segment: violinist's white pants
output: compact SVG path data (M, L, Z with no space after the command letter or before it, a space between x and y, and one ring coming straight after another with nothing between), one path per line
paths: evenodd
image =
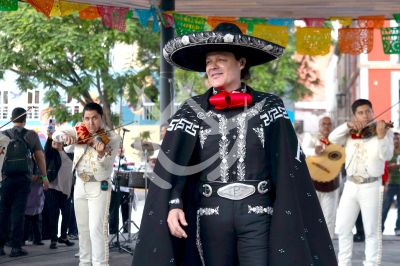
M108 223L109 209L111 194L111 184L109 181L109 186L107 191L102 191L100 186L102 182L84 182L77 176L74 192L74 205L79 237L79 244L80 266L92 266L109 265L108 228Z
M319 202L326 222L331 239L333 239L334 235L335 227L336 215L339 198L339 188L338 188L333 191L328 192L324 192L316 191Z
M381 234L381 227L380 223L381 217L380 213L381 209L380 205L382 204L380 199L381 195L380 191L381 183L380 178L378 181L364 184L359 184L349 181L345 182L343 193L340 200L337 213L336 228L336 232L338 235L339 244L338 261L338 266L351 266L352 251L353 245L353 235L352 230L360 210L362 215L363 225L365 233L365 257L364 266L373 266L380 265L382 240Z

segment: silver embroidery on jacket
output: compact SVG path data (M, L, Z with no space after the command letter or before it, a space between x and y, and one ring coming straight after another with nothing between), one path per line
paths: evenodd
M217 115L217 116L219 120L219 133L221 134L221 138L219 142L219 153L221 161L220 170L221 181L223 182L227 182L228 180L229 168L228 161L227 156L228 158L228 146L230 142L227 137L228 133L227 124L227 119L225 116L221 115Z
M174 198L176 199L173 199L169 201L169 205L173 205L180 204L180 199L178 198Z
M200 136L200 140L201 148L203 148L206 140L208 136L211 132L211 129L201 129L200 131L199 138Z
M245 167L244 160L246 156L246 128L247 123L246 118L246 114L244 113L237 117L238 127L238 135L239 137L237 141L238 141L238 145L237 156L238 160L237 167L237 174L238 178L237 179L242 182L245 178Z
M264 130L262 126L261 126L257 128L253 128L253 129L257 135L261 142L263 149L264 147L265 140L264 137Z
M260 114L260 119L263 120L265 126L267 126L279 118L282 117L286 119L289 119L289 117L285 108L281 106L276 106L278 107L274 107L269 110L261 115Z
M248 212L249 214L253 213L258 214L262 214L267 213L265 214L272 215L273 213L273 208L268 206L269 207L258 206L254 206L248 205Z
M199 127L200 126L196 124L192 122L191 122L184 118L179 118L181 119L172 119L167 129L167 131L174 131L179 129L193 136L195 136Z

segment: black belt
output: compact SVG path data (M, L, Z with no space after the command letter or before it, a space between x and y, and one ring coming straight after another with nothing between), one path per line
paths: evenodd
M227 183L219 182L214 182L200 183L200 193L205 197L217 196L233 200L240 200L250 196L256 193L259 194L264 194L270 191L271 187L269 180L264 180L262 181L258 181L236 182Z

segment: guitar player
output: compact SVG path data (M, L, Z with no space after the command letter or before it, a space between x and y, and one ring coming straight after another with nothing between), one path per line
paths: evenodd
M327 225L331 238L333 238L334 234L335 223L336 215L336 211L338 203L339 196L340 178L340 172L334 179L328 182L320 182L313 180L317 195L323 212ZM306 133L302 143L302 147L304 152L306 156L321 156L328 143L328 137L332 129L332 119L328 116L323 116L319 121L319 130L316 134ZM328 160L326 166L324 167L328 167Z

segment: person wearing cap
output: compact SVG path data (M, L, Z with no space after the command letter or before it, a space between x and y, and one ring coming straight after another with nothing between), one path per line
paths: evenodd
M36 181L40 176L33 175L33 173L22 175L15 175L9 176L2 170L2 182L0 196L0 256L5 254L4 247L8 231L10 218L12 223L11 228L12 235L11 239L12 247L10 254L11 257L15 257L27 255L27 251L21 248L24 235L24 217L27 200L30 190L31 182ZM40 170L42 182L45 190L47 190L49 183L46 174L46 168L44 152L40 142L39 137L35 131L25 129L27 111L24 108L18 107L12 110L11 120L14 124L13 128L1 132L12 140L18 134L23 137Z
M232 265L251 266L316 265L332 266L337 264L333 247L319 203L305 163L305 159L293 128L281 99L274 95L257 91L242 82L249 74L250 67L274 60L283 54L284 48L271 42L242 34L239 28L231 23L221 23L212 32L196 32L173 39L164 46L163 55L169 63L186 70L206 72L211 88L203 94L191 98L184 102L170 120L153 173L150 177L151 183L146 201L132 265L136 266L165 265Z

